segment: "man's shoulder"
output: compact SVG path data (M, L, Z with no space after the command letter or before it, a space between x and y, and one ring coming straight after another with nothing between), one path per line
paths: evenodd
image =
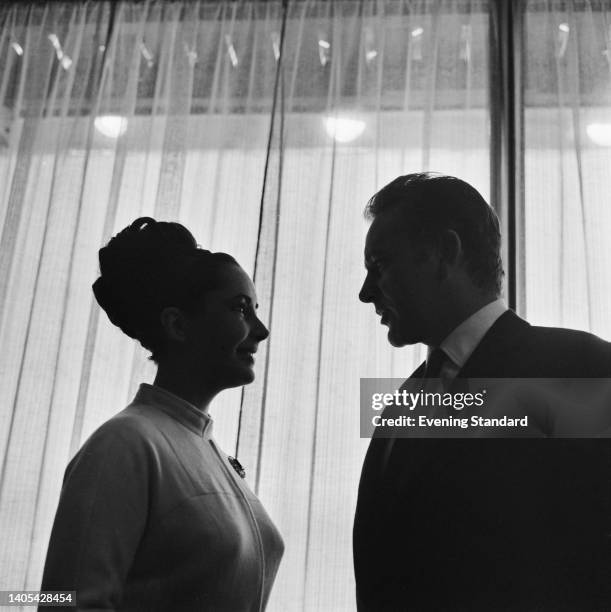
M531 334L541 340L555 341L560 342L570 342L600 348L607 348L611 347L611 343L592 333L580 330L570 328L546 326L529 325L529 329Z
M488 331L461 372L463 376L472 377L603 377L611 376L611 344L595 335L584 331L565 328L531 325L512 311L506 311Z
M522 332L519 337L519 352L523 368L528 367L532 368L533 375L542 376L606 377L611 375L611 343L591 333L580 330L558 327L532 325L528 324L522 327Z
M576 376L604 377L611 376L611 343L591 333L573 329L536 326L532 326L531 349L536 354L548 356L556 361L559 369L565 367L567 375Z
M575 351L582 357L589 355L603 357L606 355L611 355L611 343L594 334L585 331L567 328L557 327L540 326L530 325L527 336L529 345L535 350L542 350L548 352L553 352L557 350L570 350Z

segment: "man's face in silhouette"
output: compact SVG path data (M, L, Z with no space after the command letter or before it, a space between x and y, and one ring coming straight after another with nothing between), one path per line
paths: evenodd
M368 272L358 297L362 302L374 304L376 311L381 317L381 323L388 326L388 340L394 346L398 347L419 342L426 342L434 332L435 316L439 298L439 287L438 260L433 255L433 251L417 247L409 237L397 209L381 213L375 217L368 231L365 246L365 266Z

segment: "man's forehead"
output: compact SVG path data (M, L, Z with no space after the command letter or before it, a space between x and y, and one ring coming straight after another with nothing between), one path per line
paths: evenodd
M403 245L408 244L407 228L399 221L393 213L395 211L391 211L382 215L375 217L368 231L365 242L365 257L368 258L374 256L380 252L387 252Z
M364 251L364 255L366 262L374 258L379 257L383 254L388 251L389 245L384 243L378 244L373 244L366 240Z

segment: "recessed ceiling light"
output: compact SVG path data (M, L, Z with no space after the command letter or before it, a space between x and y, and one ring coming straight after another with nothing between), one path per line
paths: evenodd
M343 117L328 117L324 119L325 127L327 134L338 142L343 143L351 142L360 136L363 132L366 126L366 122L358 119Z
M105 115L97 117L94 121L95 128L103 135L110 138L118 138L124 134L127 129L127 119L124 117L116 115Z
M587 134L591 141L600 146L611 146L611 124L607 123L591 123L586 128Z

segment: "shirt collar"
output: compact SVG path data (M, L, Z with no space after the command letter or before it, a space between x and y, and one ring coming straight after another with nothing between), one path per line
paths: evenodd
M205 413L189 402L166 390L158 386L142 383L139 388L133 402L135 404L144 404L152 406L161 410L198 435L207 437L211 436L213 421L210 416Z
M508 309L503 300L499 298L481 308L465 320L450 333L439 346L459 369L463 367L479 343L499 317ZM428 354L429 356L434 347L429 347Z

